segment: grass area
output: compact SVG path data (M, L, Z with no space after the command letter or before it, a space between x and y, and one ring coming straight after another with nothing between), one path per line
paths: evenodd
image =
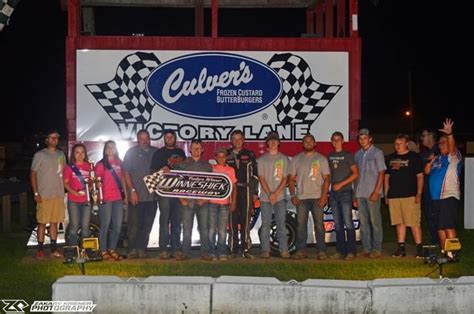
M177 276L209 276L216 277L224 275L275 277L283 281L294 279L298 281L309 279L333 279L372 280L378 278L424 277L434 269L411 257L400 259L385 257L377 260L362 258L350 262L340 261L318 261L314 259L309 259L301 261L285 261L275 258L268 261L239 259L222 262L203 262L197 259L181 262L152 259L141 261L126 261L111 263L98 262L86 264L86 275L114 275L122 277ZM80 275L80 271L76 264L72 267L64 265L60 261L47 259L40 262L33 260L33 250L28 250L25 244L29 235L17 229L11 234L0 233L0 247L3 253L0 259L0 299L24 299L28 302L35 300L51 300L51 286L57 279L66 275ZM474 275L474 230L460 230L460 237L463 247L460 263L445 265L445 277L456 277ZM389 225L387 211L384 207L385 238L384 243L387 253L395 246L395 238L394 231ZM436 278L439 272L435 272L429 277ZM408 244L412 241L408 236Z

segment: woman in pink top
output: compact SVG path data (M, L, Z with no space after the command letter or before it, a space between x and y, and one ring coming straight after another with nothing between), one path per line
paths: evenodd
M78 230L81 226L81 238L85 238L90 236L90 232L89 227L90 223L91 207L87 203L85 180L89 178L89 166L86 148L83 144L75 144L72 149L70 159L71 162L66 167L64 171L64 186L68 193L68 204L69 224L67 230L67 241L68 245L79 245Z
M95 171L96 176L101 178L104 204L100 205L99 214L100 221L99 242L102 253L102 259L106 261L113 260L117 261L123 258L117 253L116 249L120 234L122 224L124 203L127 203L126 189L123 188L125 185L122 173L122 162L120 158L114 141L107 141L104 146L103 153L103 159L96 164ZM110 225L112 230L109 231Z

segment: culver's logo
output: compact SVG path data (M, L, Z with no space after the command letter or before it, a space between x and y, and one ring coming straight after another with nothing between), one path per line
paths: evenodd
M165 109L179 115L208 120L232 119L246 116L265 109L278 99L282 90L281 80L274 70L259 61L239 55L223 53L197 53L176 58L160 65L148 76L146 83L147 94L159 105Z

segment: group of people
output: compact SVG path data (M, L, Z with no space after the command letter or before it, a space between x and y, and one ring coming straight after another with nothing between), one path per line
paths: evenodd
M148 241L157 210L159 208L159 258L183 260L190 258L193 223L196 214L199 232L201 258L207 261L233 259L238 255L252 260L249 224L254 211L254 202L259 199L262 221L260 232L261 248L259 258L271 258L270 239L272 215L276 222L280 258L290 258L285 222L287 211L285 188L289 188L291 203L296 207L297 227L296 253L292 257L296 259L307 258L308 218L311 211L317 243L317 259L322 260L327 258L351 260L360 255L373 258L382 256L383 230L382 226L381 201L384 196L389 208L391 224L396 227L398 246L392 257L406 257L405 245L406 227L410 227L417 248L416 257L422 257L421 204L426 215L433 242L438 240L443 251L445 239L456 238L457 207L460 198L459 179L461 158L452 133L453 122L447 118L440 130L442 134L436 146L434 133L423 132L432 137L431 147L424 139L426 149L420 155L409 150L409 137L402 134L395 139L395 152L386 158L381 150L374 146L372 136L368 129L361 129L358 133L359 150L354 154L343 149L344 137L341 132L334 132L330 138L334 150L326 157L316 151L316 141L312 134L305 135L302 141L303 151L290 159L280 151L279 133L271 132L266 137L267 152L257 159L254 152L244 148L245 140L242 130L234 130L231 134L231 149L216 149L213 164L202 158L204 147L201 140L191 140L189 158L176 144L176 134L172 129L164 132L164 146L159 149L151 145L149 132L141 129L137 134L137 145L127 151L122 162L114 141L105 142L102 158L92 170L101 180L104 201L99 210L100 222L99 243L103 260L119 260L123 257L116 251L122 224L124 203L128 203L128 258L146 258ZM85 181L89 179L91 171L85 145L79 143L72 147L70 162L66 163L65 154L57 149L59 134L54 131L47 133L47 147L35 154L31 170L31 181L37 207L38 233L38 258L44 258L43 242L46 222L51 224L51 256L62 257L56 245L58 223L64 221L64 188L67 192L69 221L67 240L68 245L80 245L80 238L88 237L91 209L86 200ZM228 176L233 186L231 196L226 199L214 200L175 198L150 194L142 178L157 171L167 172L177 170L224 173ZM336 252L327 257L322 209L328 204L332 207L336 237ZM358 206L363 253L357 253L355 228L353 222L353 206Z
M99 241L103 259L108 260L119 260L123 258L116 250L121 230L123 215L123 206L128 200L128 194L123 179L122 164L114 141L107 141L104 146L103 159L91 168L85 145L81 143L75 144L72 148L69 163L66 163L66 158L63 152L57 148L60 136L57 131L49 131L46 138L46 147L35 154L31 169L31 182L37 209L38 233L37 231L38 247L36 256L39 260L45 257L44 246L46 224L50 223L50 235L51 241L50 248L52 257L60 258L64 257L57 247L57 236L58 224L65 221L65 191L67 191L67 206L69 221L66 237L67 245L80 245L80 239L90 237L91 204L87 197L87 180L91 180L91 171L95 172L94 176L102 178L103 204L99 205L100 226ZM77 233L80 227L80 235Z
M184 260L190 257L194 216L196 216L199 229L201 258L208 261L219 259L224 260L240 253L247 258L253 258L249 251L251 246L249 224L254 208L254 200L258 197L257 165L254 153L244 148L244 137L242 131L234 131L231 137L232 149L219 149L215 151L215 163L212 165L202 158L204 150L203 142L199 140L192 140L189 147L190 156L186 157L184 151L176 146L176 133L172 130L165 130L164 135L164 146L159 149L151 146L148 132L142 129L137 135L138 144L127 151L124 158L123 167L126 186L131 191L129 204L128 239L128 258L147 258L146 250L158 203L160 231L159 235L160 259L167 259L174 257L178 260ZM143 180L144 176L157 171L169 172L175 170L224 173L229 177L233 186L233 193L228 199L212 200L177 198L160 196L155 193L150 194ZM229 224L229 236L227 230Z
M422 131L422 142L423 146L420 153L410 150L408 136L401 134L395 140L395 152L388 156L384 187L386 198L390 211L391 224L396 226L398 248L391 256L400 257L406 256L405 244L406 228L410 227L416 246L416 257L422 257L422 240L421 213L424 213L430 234L431 244L439 243L442 253L446 253L448 258L452 258L452 252L444 252L445 240L456 238L457 214L460 198L460 180L462 157L460 152L457 148L452 129L454 122L447 118L443 123L438 143L436 143L436 133L428 130Z

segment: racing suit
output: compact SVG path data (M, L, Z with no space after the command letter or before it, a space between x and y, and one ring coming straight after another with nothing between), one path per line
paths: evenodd
M227 164L235 169L237 180L237 199L236 210L230 214L230 224L229 247L231 254L237 254L239 246L239 230L238 226L240 225L240 246L243 252L249 251L251 244L250 231L249 224L254 207L253 196L258 194L258 186L257 165L254 152L243 148L237 153L230 149L228 151Z

